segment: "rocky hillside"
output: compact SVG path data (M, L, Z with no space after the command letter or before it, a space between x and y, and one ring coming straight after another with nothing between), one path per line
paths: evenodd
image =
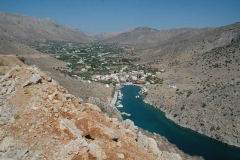
M181 159L196 159L198 158L186 155L174 147L170 148L171 145L165 141L157 141L144 135L129 119L121 122L115 118L111 118L101 113L101 109L95 105L87 103L83 103L82 99L69 94L67 90L59 85L51 77L34 67L24 65L15 58L10 56L6 57L1 57L1 62L0 111L1 115L0 134L0 159L84 159L88 160L93 159L99 160L108 159L129 159L143 160L170 159L174 160Z
M131 30L127 32L124 32L106 40L102 42L109 43L127 44L134 45L144 45L144 46L155 43L163 41L170 38L178 35L189 31L193 30L195 29L182 28L184 29L176 29L164 30L162 31L154 29L147 27L140 27Z
M26 16L0 12L0 54L10 54L19 55L19 57L25 56L25 62L31 65L35 65L43 70L48 72L48 75L52 77L57 80L59 84L67 88L69 92L81 97L85 102L91 97L96 97L105 102L110 104L112 93L113 88L106 88L105 86L98 83L92 83L90 84L84 81L70 77L59 72L53 68L66 68L66 63L58 60L49 56L50 55L43 54L30 47L29 44L34 41L43 41L47 40L66 41L89 42L93 41L93 36L79 30L69 27L57 24L49 18L41 20L35 17L30 17Z
M236 37L240 32L240 22L233 24L225 26L213 28L193 29L180 29L161 31L156 30L145 27L143 28L138 28L128 33L124 33L117 36L109 39L109 41L104 41L109 43L113 42L130 45L135 48L134 54L127 54L124 56L131 58L137 57L141 59L138 63L150 63L154 62L156 65L160 65L166 67L169 63L173 63L177 60L181 63L210 50L217 47L223 46L230 43L232 39Z
M209 51L195 57L188 61L181 63L169 64L164 73L158 75L158 77L164 79L164 83L161 85L157 85L149 86L149 92L145 100L165 112L168 118L180 125L191 129L228 144L240 147L240 120L239 98L240 82L240 72L239 68L240 64L240 34L234 38L233 38L230 44L215 48ZM172 88L168 85L176 86L176 88Z
M21 53L25 51L31 50L28 46L31 42L36 41L54 40L59 41L68 41L87 42L91 42L93 39L92 35L77 29L71 27L58 24L49 18L41 19L34 17L0 12L0 52L5 54L13 52L19 52Z

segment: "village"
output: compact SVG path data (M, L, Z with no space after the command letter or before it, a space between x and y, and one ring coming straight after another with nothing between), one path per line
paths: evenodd
M156 78L154 74L158 74L165 71L164 69L158 70L154 68L151 68L151 66L134 64L131 60L125 57L126 53L134 53L134 48L130 48L126 46L121 46L114 44L109 44L91 43L89 44L73 42L63 42L47 41L45 42L35 42L31 46L42 52L48 54L57 59L67 62L66 67L58 68L53 68L56 70L75 78L88 81L90 84L92 81L102 83L107 87L114 86L118 83L126 84L163 84L163 79Z

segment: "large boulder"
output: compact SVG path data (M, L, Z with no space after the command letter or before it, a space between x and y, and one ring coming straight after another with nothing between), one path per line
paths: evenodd
M25 87L32 84L36 84L40 82L41 82L42 79L40 75L38 74L33 74L31 78L25 82L22 86Z

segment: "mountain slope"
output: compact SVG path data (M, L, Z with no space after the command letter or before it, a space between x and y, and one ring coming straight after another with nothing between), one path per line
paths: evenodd
M12 46L12 50L15 51L21 52L21 50L27 49L29 44L34 41L56 40L57 41L69 41L86 42L90 42L93 40L93 36L87 33L77 29L68 26L60 25L55 22L49 18L39 19L35 17L31 17L20 15L0 12L0 37L1 41L0 45L1 49L0 52L7 53L11 52L8 47ZM1 44L6 44L7 46L3 45Z
M179 125L186 127L228 144L240 147L239 133L240 134L240 124L239 120L240 116L239 102L240 78L240 72L239 67L240 63L240 34L237 34L229 44L219 47L217 47L209 51L194 57L188 61L181 63L177 63L169 65L164 73L157 75L157 77L164 79L164 83L161 86L157 85L149 86L149 92L145 100L165 112L167 117ZM177 87L176 89L169 87L169 85L173 85Z
M143 44L145 45L154 43L159 42L164 40L175 36L186 32L194 29L182 28L184 29L177 29L165 30L161 31L147 27L140 27L134 29L129 32L125 32L118 35L114 37L108 39L103 42L108 43L115 43L124 44L139 45Z
M135 126L132 121L128 120L120 122L115 118L110 118L100 112L102 111L95 105L87 103L83 103L81 99L69 94L67 90L59 85L44 73L34 67L25 66L15 58L10 57L1 57L1 68L5 75L1 74L0 80L2 85L0 86L1 96L0 102L1 110L1 130L0 135L1 139L0 146L0 159L56 159L75 160L80 159L87 160L93 159L100 160L125 159L148 160L165 160L199 159L199 157L193 157L186 155L167 142L161 139L160 136L153 136L160 138L157 142L152 138L146 136ZM15 66L19 64L22 66Z
M166 38L162 41L154 41L153 43L146 45L135 45L136 49L135 56L140 57L142 61L136 63L142 63L155 62L155 64L163 65L165 68L169 64L175 62L176 60L180 63L187 61L193 57L208 51L214 48L222 46L230 43L232 39L236 37L236 35L240 33L240 22L229 25L215 28L193 29L183 33L174 36L169 38Z

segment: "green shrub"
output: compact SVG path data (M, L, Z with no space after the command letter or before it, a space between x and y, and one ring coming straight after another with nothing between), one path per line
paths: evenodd
M188 98L192 93L193 92L189 90L187 93L186 98Z
M18 59L24 63L25 63L26 60L25 57L18 57Z
M20 119L20 115L16 114L14 116L15 121L16 119Z

